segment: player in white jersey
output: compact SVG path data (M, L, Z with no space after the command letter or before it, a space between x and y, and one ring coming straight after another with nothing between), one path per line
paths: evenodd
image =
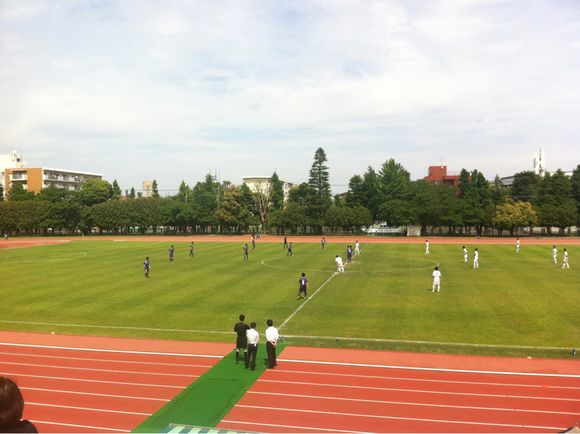
M425 245L425 253L426 255L430 254L430 244L428 240L426 240Z
M568 252L566 248L564 248L563 253L563 258L562 269L569 269L569 256Z
M474 269L478 269L479 267L479 253L477 247L474 252L473 263L473 267Z
M557 264L557 258L558 250L556 246L554 244L552 251L552 263Z
M521 239L517 238L516 243L516 253L519 253L520 251L520 240Z
M468 252L465 246L463 246L463 253L464 263L467 263L468 261Z
M337 271L340 272L344 272L344 267L342 258L338 255L336 255L335 260L335 262L337 266Z
M355 245L355 256L361 255L360 254L360 245L358 241L359 240L356 240Z
M432 292L440 293L440 285L441 273L438 266L436 266L432 274L433 278Z

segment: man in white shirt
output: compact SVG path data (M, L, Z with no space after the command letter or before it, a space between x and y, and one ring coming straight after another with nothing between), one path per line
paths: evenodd
M563 262L562 269L569 269L569 256L568 252L566 248L564 248L563 253Z
M425 245L425 254L428 255L430 254L430 244L428 240L426 240Z
M517 238L516 243L516 253L519 253L520 251L520 240L521 239Z
M265 332L267 341L266 344L268 363L268 368L272 369L277 366L276 359L276 347L279 337L278 330L273 325L273 320L269 319L268 318L267 323L268 327Z
M336 255L335 260L337 267L337 271L340 272L344 272L344 267L342 258L338 255Z
M480 268L479 267L479 263L478 261L479 257L479 253L477 247L474 252L473 264L473 268L476 269Z
M465 246L463 246L463 251L464 263L467 263L468 261L468 252Z
M356 240L355 245L355 256L359 256L360 254L360 245L358 241L359 240Z
M440 285L441 273L439 270L438 266L436 266L432 274L433 278L433 282L432 291L430 292L435 292L439 293L440 289Z
M247 355L245 367L246 369L251 368L251 370L255 370L256 364L257 351L259 339L259 335L256 329L256 323L252 322L249 329L246 332L248 344Z
M557 258L558 250L556 246L554 244L552 251L552 262L555 264L557 264Z

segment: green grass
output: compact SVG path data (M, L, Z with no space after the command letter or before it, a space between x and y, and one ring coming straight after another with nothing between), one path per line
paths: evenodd
M262 333L269 317L279 325L303 302L296 300L298 275L305 271L310 281L310 295L334 273L334 254L344 254L346 244L329 244L323 252L318 243L296 244L294 257L288 257L280 244L260 243L248 262L242 262L242 244L196 242L196 258L188 257L188 242L176 243L176 263L170 264L167 257L168 243L120 242L90 240L51 246L0 250L0 328L13 330L171 339L233 341L232 329L239 313L245 313L248 321L256 321ZM480 245L480 270L474 270L463 262L461 246L432 244L430 256L423 255L423 244L368 244L343 275L337 275L280 330L289 343L313 345L487 354L565 356L569 348L580 345L580 324L576 309L580 302L580 246L569 246L572 269L566 271L551 263L551 246L524 246L518 256L511 245ZM432 268L439 263L443 274L441 294L430 294ZM143 279L142 264L145 255L151 258L151 279ZM474 245L467 245L471 258ZM464 343L493 346L469 346ZM567 350L545 348L561 347Z

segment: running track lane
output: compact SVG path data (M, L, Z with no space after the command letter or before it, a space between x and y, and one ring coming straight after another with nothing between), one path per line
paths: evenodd
M286 348L276 370L268 370L218 425L219 428L274 432L558 432L574 424L580 417L580 369L575 362L556 360L536 360L503 358L427 355L365 351Z
M24 417L34 422L40 432L128 432L158 410L221 359L223 355L231 350L230 345L120 339L113 339L0 332L0 375L7 376L15 380L21 389L25 400L25 412Z

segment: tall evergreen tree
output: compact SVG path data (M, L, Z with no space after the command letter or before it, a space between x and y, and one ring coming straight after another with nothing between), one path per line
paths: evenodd
M280 180L276 172L274 172L271 178L271 183L270 200L272 209L276 210L277 209L282 209L284 206L284 195L283 184Z
M112 199L116 199L114 200L120 199L122 192L118 183L116 179L115 179L112 184Z
M134 199L136 198L136 194L134 186L133 188L132 186L130 190L129 197L130 199Z
M179 189L176 197L180 202L185 203L191 201L191 191L189 187L185 182L186 181L182 181L179 187Z
M362 177L358 175L355 175L349 179L349 187L346 198L346 204L349 206L363 206L365 203L364 193L363 186L363 181Z
M328 166L326 165L327 159L325 152L322 148L318 148L315 153L314 157L314 161L310 170L308 183L312 188L312 190L316 197L316 204L322 206L330 206L331 202L331 189L329 181L329 177Z
M542 182L542 177L532 171L524 171L515 174L511 189L511 195L514 200L519 200L529 202L535 200L540 186Z
M156 180L153 180L152 187L152 197L155 198L159 198L160 196L158 188L158 185Z

